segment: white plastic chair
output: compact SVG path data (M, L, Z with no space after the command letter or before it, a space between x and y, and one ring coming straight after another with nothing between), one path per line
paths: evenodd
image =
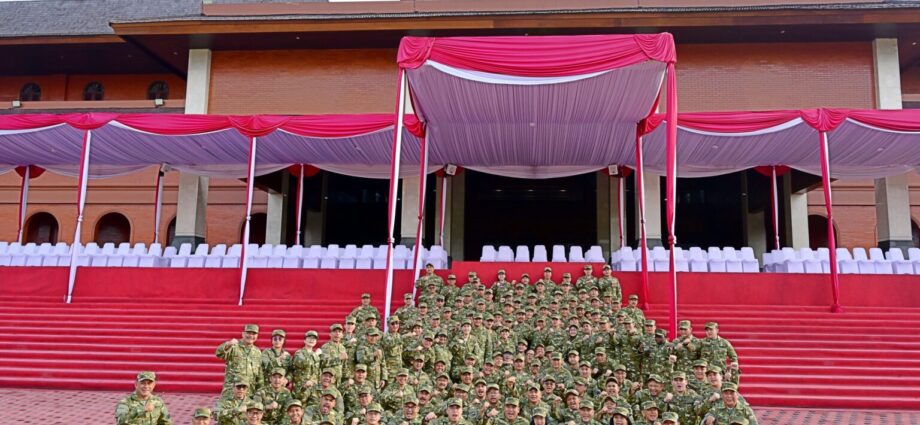
M552 262L567 262L567 259L565 251L565 247L562 245L552 245Z
M187 266L189 257L191 256L192 251L192 247L190 243L184 243L179 246L178 250L175 255L170 258L169 264L171 268L183 268Z
M876 274L875 266L875 262L871 261L868 257L867 253L865 249L861 247L853 248L853 259L857 262L860 274Z
M211 249L211 250L204 259L203 267L208 268L221 268L224 260L227 254L227 244L215 244Z
M914 267L914 274L920 274L920 248L913 247L908 249L908 259Z
M376 248L372 245L363 245L355 261L355 269L372 269L375 252Z
M70 259L70 248L65 242L58 242L53 248L51 252L43 258L42 266L49 266L54 267L58 266L69 265Z
M854 259L849 250L842 248L836 248L836 255L838 267L838 272L842 274L859 274L860 272L858 262Z
M319 268L321 259L324 253L322 246L318 245L311 245L303 257L302 266L304 268Z
M799 257L802 261L805 273L813 274L822 273L823 271L820 261L815 254L816 253L809 248L801 248L799 251Z
M191 268L203 268L205 265L205 261L209 253L209 245L205 243L201 243L197 245L197 246L192 256L189 257L187 262L186 267Z
M304 254L304 247L301 245L296 245L289 248L285 254L283 258L282 264L282 268L301 268Z
M269 244L265 244L260 247L256 244L251 244L252 249L247 245L246 254L248 258L248 268L266 268L268 265L268 260L273 252L273 245Z
M548 257L547 250L545 245L535 245L534 250L532 261L535 262L548 262Z
M581 246L571 246L569 250L568 260L575 263L580 262L585 262L583 250Z
M340 252L340 247L336 244L330 244L327 248L325 253L322 258L320 264L320 269L334 269L338 268L338 264Z
M817 258L821 263L822 273L830 273L830 262L829 249L826 247L819 247L816 251Z
M529 247L521 245L516 247L514 262L530 262L531 259L530 254Z
M234 244L229 247L226 255L223 258L221 264L221 268L236 268L240 267L240 264L242 253L243 248L242 244Z
M10 244L9 242L5 241L0 241L0 255L3 255L7 253L7 250Z
M499 246L498 253L497 251L496 261L501 262L514 262L514 253L509 246Z
M665 272L669 271L670 265L669 252L670 251L661 246L656 246L650 251L651 255L649 262L650 270L658 272Z
M497 253L493 245L483 245L481 253L480 262L495 262L496 260Z
M357 246L353 244L349 244L345 246L345 247L340 256L338 264L338 269L354 269L356 264L356 260L358 255Z
M618 271L639 271L641 266L638 261L642 260L638 257L639 252L632 249L631 247L626 246L621 248L618 252L619 261L618 262Z
M742 263L742 268L744 273L756 273L760 272L760 265L754 253L753 248L749 247L742 247L740 250L740 259Z
M0 266L8 266L12 265L12 260L13 256L21 254L22 248L21 243L15 242L7 245L4 253L0 254Z
M147 253L146 245L143 243L137 243L130 249L129 253L122 257L122 267L139 267L140 259L146 255Z
M411 252L406 246L402 245L396 245L394 248L393 257L394 269L401 270L408 269L411 262Z
M726 272L739 273L743 272L743 262L737 250L733 247L725 247L722 252L726 263Z
M267 257L267 261L266 268L282 268L284 263L284 259L287 254L288 249L285 244L279 244L273 246L271 251Z
M585 254L585 258L586 262L596 263L600 263L604 262L603 252L601 246L591 246Z
M699 247L691 247L689 250L689 270L692 272L708 272L709 270L706 255L703 250Z
M94 267L107 267L108 259L115 254L115 247L114 243L105 243L99 252L93 255L89 259L89 266Z
M38 246L35 252L30 254L26 257L26 261L25 266L34 267L43 265L46 256L51 255L53 248L52 244L48 243L43 243Z
M709 270L712 272L727 272L726 262L723 256L722 250L717 247L709 247L707 251L708 256Z
M875 247L869 249L869 255L870 259L875 265L875 270L876 274L893 274L893 266L891 262L885 258L883 251L879 248Z
M376 249L373 261L373 269L386 269L387 254L388 250L388 245L379 245Z
M675 268L677 272L689 272L689 262L687 258L683 249L679 247L674 247L675 263Z
M904 258L903 251L898 248L890 248L887 257L893 268L893 274L914 274L914 269L912 264Z
M430 250L427 257L427 262L432 264L436 269L443 269L447 267L447 254L444 250L442 246L438 245L433 245Z
M805 273L805 265L803 260L799 257L794 248L789 247L785 247L778 251L779 258L773 258L777 263L777 271L785 273Z
M763 257L763 272L773 272L774 262L774 252L764 252Z

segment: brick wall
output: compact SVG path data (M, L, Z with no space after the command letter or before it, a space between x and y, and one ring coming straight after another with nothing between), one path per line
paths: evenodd
M149 85L155 81L162 80L168 84L170 91L170 98L181 99L185 97L185 81L175 75L167 74L148 74L126 75L109 74L101 75L61 75L29 76L0 76L0 101L9 101L18 99L22 86L30 82L38 83L42 90L42 100L51 101L76 100L82 100L83 90L88 83L95 81L101 83L105 90L105 100L142 100L147 98L147 92Z

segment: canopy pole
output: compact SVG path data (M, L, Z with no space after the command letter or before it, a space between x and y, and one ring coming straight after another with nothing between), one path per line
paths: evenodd
M155 203L154 224L154 234L153 243L159 243L160 227L161 222L162 202L163 191L164 189L165 164L159 168L156 181Z
M439 177L441 185L440 198L439 232L439 244L443 249L447 250L445 243L445 235L444 233L447 202L448 178L445 174L444 176Z
M676 261L676 231L675 227L676 219L676 195L677 173L677 111L678 101L675 63L673 61L668 64L667 75L667 97L666 158L667 165L666 182L666 202L669 239L669 270L671 286L669 316L669 335L676 336L677 328L677 309L678 297Z
M301 238L302 232L302 218L303 196L304 170L304 165L302 162L299 166L299 175L297 184L296 211L296 238L295 240L297 244L302 246L303 242Z
M829 151L827 134L824 130L819 133L820 143L821 169L822 175L822 186L826 208L828 228L828 241L831 289L832 289L833 303L831 307L831 312L842 312L843 310L840 304L840 297L838 267L836 256L836 243L833 224L833 215L830 173Z
M240 262L240 292L238 305L242 305L245 291L248 267L248 258L247 247L250 241L251 221L252 206L254 186L254 179L256 159L257 141L257 137L251 137L247 178L247 197L246 212Z
M624 224L625 212L625 180L622 176L617 178L618 190L618 218L619 236L620 242L619 247L622 248L626 246L626 238L624 232L625 228Z
M637 131L636 140L636 189L639 213L640 235L641 267L642 283L641 285L643 309L647 310L648 306L649 282L649 277L647 251L646 226L645 201L644 184L644 171L642 138Z
M22 178L19 204L18 227L17 243L18 241L21 245L23 241L23 234L28 200L30 173L31 166L26 166Z
M422 248L423 234L423 226L426 197L428 158L427 134L421 140L420 150L419 189L418 219L416 237L414 248L413 264L413 299L415 299L417 292L417 287L414 282L419 276L421 266L420 262L421 258L420 252Z
M75 230L71 252L71 257L68 281L68 288L65 302L69 304L72 300L72 296L77 270L77 260L78 248L81 238L82 223L84 219L84 210L88 180L89 163L92 134L91 130L85 130L84 135L81 156L80 170L78 186L78 194L77 213Z
M780 250L780 242L778 222L778 217L779 213L778 206L778 194L776 165L771 166L771 197L772 217L772 221L774 237L774 246L776 250Z
M401 152L401 148L403 136L404 115L407 86L407 76L405 70L400 66L398 74L398 88L396 102L396 124L391 154L391 163L390 182L388 202L388 225L385 302L384 317L384 332L389 328L387 323L391 310L394 268L393 261L395 221Z

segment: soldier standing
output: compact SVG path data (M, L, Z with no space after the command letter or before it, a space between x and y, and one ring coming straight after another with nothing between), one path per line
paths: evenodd
M737 385L730 383L724 383L721 390L722 403L714 407L703 419L702 424L707 425L729 425L740 420L746 420L751 425L757 425L757 420L755 415L751 408L745 403L739 402L739 396L737 392Z
M195 410L193 414L192 425L211 425L211 411L209 408L201 407Z
M590 264L586 264L583 268L584 275L578 278L575 285L579 288L588 288L597 286L597 279L593 275L593 266Z
M618 279L612 275L612 269L610 265L604 265L601 277L597 279L597 285L601 294L612 294L612 301L618 308L622 303L622 290Z
M221 397L217 405L217 417L218 425L237 425L246 421L246 416L247 404L252 401L249 395L249 390L248 383L243 380L236 381L232 388L232 395Z
M380 334L380 330L374 329L366 333L365 340L357 348L355 356L357 362L366 365L368 370L368 380L374 387L378 389L382 387L381 383L388 378L382 374L386 371L382 369L383 353L379 344Z
M296 352L292 361L292 374L293 393L298 397L304 392L309 390L318 382L322 368L320 354L314 350L318 337L318 333L312 330L305 333L305 343L304 348Z
M258 337L259 329L258 325L250 324L244 326L241 341L234 338L221 344L215 352L216 356L226 363L223 393L228 394L233 383L241 380L246 382L251 389L259 388L262 382L262 354L255 344Z
M332 369L335 375L334 378L336 385L340 384L344 375L344 367L348 360L348 350L342 342L343 334L343 326L337 323L330 326L330 340L321 347L321 360L323 369Z
M118 425L171 425L172 423L168 410L161 398L153 394L156 383L155 372L142 372L137 375L134 392L121 400L116 404L115 417Z
M371 305L371 297L369 293L364 293L361 297L361 305L353 309L351 313L348 314L347 318L355 318L366 317L369 315L373 315L379 323L381 317L379 312L376 307Z
M262 418L263 421L270 424L276 424L281 422L285 415L284 406L293 398L289 390L284 386L286 383L285 379L286 371L284 368L278 367L271 370L270 375L270 383L256 392L253 398L256 401L262 403L265 411Z
M730 361L730 369L735 377L740 374L738 356L731 343L727 340L719 336L719 327L717 322L708 322L705 327L706 333L706 338L700 340L700 358L707 361L709 365L723 367L724 369L727 357ZM734 382L734 379L728 379Z
M277 329L272 332L272 346L262 351L262 370L265 374L263 386L267 386L270 384L271 372L278 368L282 368L285 372L284 376L287 377L290 372L292 357L284 348L286 333L281 329Z

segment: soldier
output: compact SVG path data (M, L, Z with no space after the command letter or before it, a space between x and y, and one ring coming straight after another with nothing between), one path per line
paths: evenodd
M265 412L262 418L263 422L270 424L280 424L285 414L283 407L293 398L289 390L284 386L286 382L285 378L286 370L280 367L275 367L269 374L270 378L269 385L263 387L256 392L253 399L263 404Z
M385 376L392 377L397 371L403 367L403 358L402 358L404 347L403 336L399 334L400 328L400 320L398 316L391 316L388 320L388 328L387 332L383 337L380 345L383 353L383 363L386 371Z
M688 387L699 394L702 394L703 390L709 386L709 383L706 377L708 363L704 360L698 360L693 363L693 369L692 367L693 374L688 383Z
M646 377L650 374L657 374L661 376L670 376L673 370L673 366L676 361L670 354L670 347L667 341L667 331L663 329L657 329L653 338L651 341L645 341L645 353L643 369L643 373Z
M244 326L241 341L234 338L221 344L216 350L215 355L226 363L223 395L230 394L230 389L234 382L241 380L245 381L250 388L257 388L262 382L262 354L255 344L258 337L259 329L258 325L250 324Z
M365 421L368 407L375 402L374 392L369 385L364 385L354 390L357 395L354 403L349 405L345 417L346 423L359 423Z
M506 294L512 291L513 284L514 283L506 280L506 273L504 269L499 269L497 272L497 280L490 286L496 298L500 299Z
M355 368L352 379L347 383L342 392L346 411L351 411L358 407L360 395L364 392L376 397L376 393L374 389L366 380L367 374L367 370L366 366L362 364L358 364Z
M408 384L408 370L402 368L395 371L395 381L387 385L380 395L381 404L385 406L388 411L394 411L402 407L406 398L415 393L414 388Z
M408 396L404 402L402 411L392 417L393 418L389 421L389 425L421 425L423 422L422 416L419 415L418 400L415 396Z
M247 404L252 401L249 395L249 386L247 381L239 380L233 384L231 396L223 396L218 402L216 410L218 425L238 425L246 420Z
M629 297L628 305L621 310L625 311L632 318L634 323L640 324L644 323L646 319L642 310L638 307L639 297L635 294L631 294Z
M656 405L658 410L664 410L666 403L665 399L667 395L662 392L664 381L660 376L653 374L646 379L646 388L636 392L633 398L634 408L633 406L634 411L645 410L644 404L651 401Z
M365 420L364 424L369 425L380 425L382 421L385 410L377 403L371 403L366 410ZM353 418L352 425L357 425Z
M445 416L436 419L433 417L435 413L429 413L425 418L432 425L473 425L463 417L463 410L464 402L458 398L452 398L446 402Z
M353 318L366 317L370 315L374 316L379 323L380 318L380 314L376 307L371 305L371 297L369 293L364 293L361 297L361 305L353 309L351 313L348 314L347 318Z
M323 369L331 369L334 373L334 380L336 385L340 384L345 370L345 366L349 359L348 350L342 342L344 332L341 324L336 323L330 326L330 340L321 347L321 365Z
M724 367L726 358L730 359L730 367L735 375L740 374L738 356L731 343L718 335L719 331L718 323L714 322L708 322L705 327L706 335L705 339L700 340L700 358L707 361L710 365Z
M283 424L288 425L307 425L303 421L304 411L302 403L296 399L292 399L286 404L285 409L287 413L288 422L283 422Z
M552 267L545 267L543 271L543 278L534 283L534 288L541 283L544 285L544 290L548 291L551 293L555 291L556 287L556 283L552 278ZM546 294L540 294L540 298L543 299Z
M746 419L750 425L757 425L757 420L755 414L747 404L740 401L737 391L737 385L732 383L724 383L721 389L722 403L715 406L704 416L702 424L707 425L729 425L737 420Z
M505 400L502 415L499 417L491 417L486 420L485 424L500 425L529 425L528 421L519 415L520 413L520 401L516 398L510 397Z
M366 334L366 340L359 345L356 351L356 361L367 366L368 372L368 381L376 388L382 388L381 382L386 380L386 376L383 376L384 370L382 370L383 353L378 342L380 338L380 331L374 329Z
M594 419L595 413L594 405L592 401L588 400L584 400L580 403L579 410L579 415L575 423L578 425L603 425Z
M615 349L619 354L620 359L627 369L628 375L631 379L640 380L639 371L640 362L639 353L641 341L640 337L633 324L633 320L630 316L623 319L623 332L617 336Z
M305 411L304 416L304 422L312 424L318 423L325 420L337 425L345 423L341 412L336 410L337 398L337 392L328 390L322 393L321 400L319 404L312 406Z
M617 407L614 411L612 417L611 425L632 425L632 417L630 409L626 407Z
M597 279L597 285L601 294L609 294L612 296L611 301L616 307L620 307L622 302L622 290L619 282L617 278L612 276L612 269L610 265L603 265L602 277Z
M246 407L245 417L246 418L243 424L248 425L261 425L264 414L264 407L262 403L256 402L250 402Z
M200 407L195 410L193 414L192 425L211 425L211 409L204 407Z
M597 283L597 279L593 275L593 266L590 264L586 264L583 268L584 275L578 278L575 285L579 288L585 288L596 287Z
M699 358L699 350L700 346L699 341L692 333L692 326L690 320L680 320L678 329L679 335L671 343L671 352L676 358L675 371L690 372L694 362Z
M682 422L680 419L678 414L674 412L666 412L661 415L661 425L679 425L682 423L693 424L690 422Z
M335 396L336 404L334 407L337 412L344 414L344 399L340 391L334 386L334 371L331 369L324 369L320 376L319 385L304 391L299 397L305 405L316 405L324 394L331 393Z
M676 372L672 377L672 388L673 392L669 394L670 398L668 400L666 395L667 410L679 416L679 422L689 424L695 424L699 422L697 418L698 414L698 409L701 403L701 400L698 394L687 386L687 378L685 372Z
M659 408L657 404L653 401L647 401L641 404L641 417L634 421L635 425L654 425L658 423Z
M161 398L153 394L156 383L156 377L154 372L141 372L136 376L135 391L118 402L115 411L115 417L118 425L171 425L172 423L168 410Z
M270 372L277 368L283 368L285 372L284 376L287 377L290 372L292 360L292 356L284 348L286 337L285 331L281 329L277 329L272 332L272 347L263 350L261 359L263 372ZM266 374L262 385L267 387L270 383L271 373ZM267 418L263 418L264 421L268 422Z
M304 348L296 352L292 361L292 377L293 393L297 396L313 387L319 380L321 368L321 358L319 353L314 350L318 337L318 333L312 330L305 333L305 343Z

